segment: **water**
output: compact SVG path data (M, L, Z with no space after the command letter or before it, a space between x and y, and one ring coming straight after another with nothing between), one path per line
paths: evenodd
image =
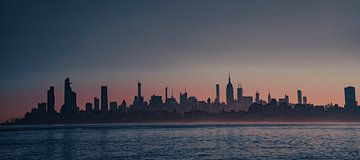
M92 125L62 125L40 126L0 126L0 159L6 159L164 159L168 160L175 159L360 159L360 123L347 124L343 123L333 124L324 124L114 124Z

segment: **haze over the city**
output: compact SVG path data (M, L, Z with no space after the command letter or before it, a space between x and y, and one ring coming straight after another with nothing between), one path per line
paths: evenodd
M279 98L288 93L291 102L296 102L296 90L301 89L308 98L310 103L319 104L337 103L344 106L344 87L349 86L360 87L359 63L360 57L360 17L360 1L335 1L331 0L315 1L263 1L259 0L237 1L153 1L61 1L57 2L37 1L0 1L0 53L0 72L2 76L0 80L0 122L17 117L21 117L40 101L46 101L46 91L51 84L55 86L57 111L63 103L63 81L67 76L72 79L72 86L78 94L78 105L83 109L85 103L100 95L100 85L107 85L109 90L109 100L120 102L124 99L131 104L136 93L136 84L139 79L142 83L145 100L149 99L152 94L163 95L165 86L172 90L176 99L186 84L188 93L202 100L215 97L215 84L220 83L221 101L225 101L225 88L229 71L235 86L239 83L243 84L245 95L254 96L256 91L260 92L262 99L266 99L269 91L273 97Z

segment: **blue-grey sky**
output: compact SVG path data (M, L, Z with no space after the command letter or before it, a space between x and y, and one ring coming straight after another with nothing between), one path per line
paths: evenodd
M57 96L57 110L62 103L62 81L69 75L79 96L79 103L81 107L93 97L98 95L99 85L109 85L113 100L119 101L123 99L130 101L135 93L136 80L141 79L144 84L144 92L147 99L152 93L163 95L163 86L170 85L178 93L186 83L193 94L203 99L214 96L213 90L216 83L225 86L227 73L231 71L234 83L243 83L250 96L258 89L264 97L269 92L278 97L288 94L295 100L295 89L302 88L313 103L323 104L332 102L343 104L343 87L347 85L359 86L360 34L360 1L320 0L203 0L196 1L142 0L117 1L103 0L56 1L36 0L27 1L5 0L0 2L0 74L0 120L22 116L24 112L46 98L46 90L49 85L55 85Z

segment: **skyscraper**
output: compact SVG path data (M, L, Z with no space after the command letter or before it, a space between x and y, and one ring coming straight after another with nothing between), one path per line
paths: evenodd
M303 101L302 95L302 91L301 90L297 90L298 104L303 104L302 99Z
M166 85L165 90L165 103L168 98L168 89Z
M344 89L345 93L345 108L349 109L354 108L357 106L356 98L356 94L355 87L350 86L348 87L347 87Z
M226 89L226 99L227 105L229 105L233 104L234 100L233 86L231 82L230 72L229 74L229 79Z
M64 84L64 103L62 107L61 108L61 113L71 113L76 112L78 108L77 109L76 97L76 93L72 91L71 84L69 78L66 78Z
M257 90L256 92L256 96L255 101L256 103L260 103L260 94Z
M99 112L100 110L99 102L99 98L95 97L94 98L94 110L95 112Z
M270 104L272 100L271 94L269 92L268 97L268 103Z
M237 92L237 100L240 101L241 101L241 100L243 96L243 90L242 85L238 85Z
M162 96L158 96L152 95L154 96L151 96L150 102L150 106L151 110L156 111L162 111L163 109L163 105Z
M49 90L47 92L47 112L52 113L56 112L55 111L55 99L54 88L52 85Z
M183 105L187 105L188 103L188 96L187 92L181 93L180 91L180 98L179 96L180 100L180 104Z
M303 96L303 104L306 105L307 105L307 97L305 96Z
M110 102L110 112L115 113L117 112L118 107L117 102Z
M137 100L139 105L142 104L143 104L144 100L143 102L143 98L141 92L141 84L139 80L138 82L138 87Z
M92 112L93 108L92 110L92 103L86 103L85 107L85 111L88 113Z
M124 99L119 107L120 114L121 113L126 113L127 111L127 105Z
M64 87L64 105L66 106L70 106L71 92L71 86L70 86L71 84L69 78L67 78L66 80L65 78Z
M220 85L218 84L216 84L216 97L215 102L216 104L220 104Z
M101 86L101 112L105 113L108 112L108 99L107 90L107 86Z
M291 102L289 100L289 96L287 95L285 95L285 99L287 103Z

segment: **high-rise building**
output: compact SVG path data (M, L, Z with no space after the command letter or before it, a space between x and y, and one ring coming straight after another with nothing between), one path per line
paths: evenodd
M144 98L142 97L141 90L141 85L140 81L138 81L137 88L137 96L135 97L136 101L137 102L135 102L137 106L141 106L144 102Z
M121 113L126 113L127 111L127 105L124 99L119 107L120 114Z
M284 105L288 105L289 101L289 96L287 95L286 94L284 98L280 98L279 100L279 103Z
M257 90L256 94L255 98L256 96L255 101L256 103L260 103L260 94Z
M188 96L187 92L183 93L180 92L180 104L183 105L187 105L188 103Z
M298 103L299 104L303 104L302 100L303 100L302 96L302 92L303 91L299 90L297 91Z
M229 73L229 77L228 81L229 79L226 89L226 99L227 105L232 105L234 101L233 84L232 86L231 79L230 75Z
M240 101L241 101L241 100L243 96L243 90L242 85L239 85L237 89L237 100Z
M289 100L289 96L287 95L285 95L285 100L288 104L290 101Z
M168 89L166 85L165 90L165 102L168 98Z
M43 113L47 112L46 111L47 104L45 103L38 103L38 107L37 108L38 112Z
M70 106L71 104L71 94L72 90L70 85L71 85L69 78L67 78L66 80L65 78L64 91L64 105L66 106Z
M85 107L85 111L89 113L91 113L93 109L92 108L92 103L86 103Z
M99 112L100 110L99 102L99 98L95 97L94 98L94 103L93 101L94 105L94 110L95 112Z
M141 92L141 84L139 80L138 85L138 101L140 104L143 103L143 98Z
M188 98L188 102L190 106L195 107L197 106L198 100L196 97L192 96Z
M117 112L118 107L117 102L110 102L110 112L114 113Z
M54 88L52 85L49 90L47 92L47 112L52 113L56 112L55 111L55 99Z
M105 113L108 112L108 97L107 90L107 86L101 86L101 112Z
M150 106L151 110L156 111L162 111L163 109L163 105L162 96L158 96L152 95L154 96L151 96L150 102Z
M307 97L305 96L303 96L303 104L306 105L307 105Z
M216 84L216 95L215 104L220 104L220 85L218 84Z
M77 111L78 110L76 100L76 93L72 91L71 84L69 78L67 78L65 79L64 88L64 103L62 107L61 108L61 113L73 113Z
M350 86L348 87L347 87L344 89L345 93L345 108L348 108L349 109L357 107L356 96L356 94L355 87Z
M272 100L271 94L269 92L268 97L268 104L270 104Z

